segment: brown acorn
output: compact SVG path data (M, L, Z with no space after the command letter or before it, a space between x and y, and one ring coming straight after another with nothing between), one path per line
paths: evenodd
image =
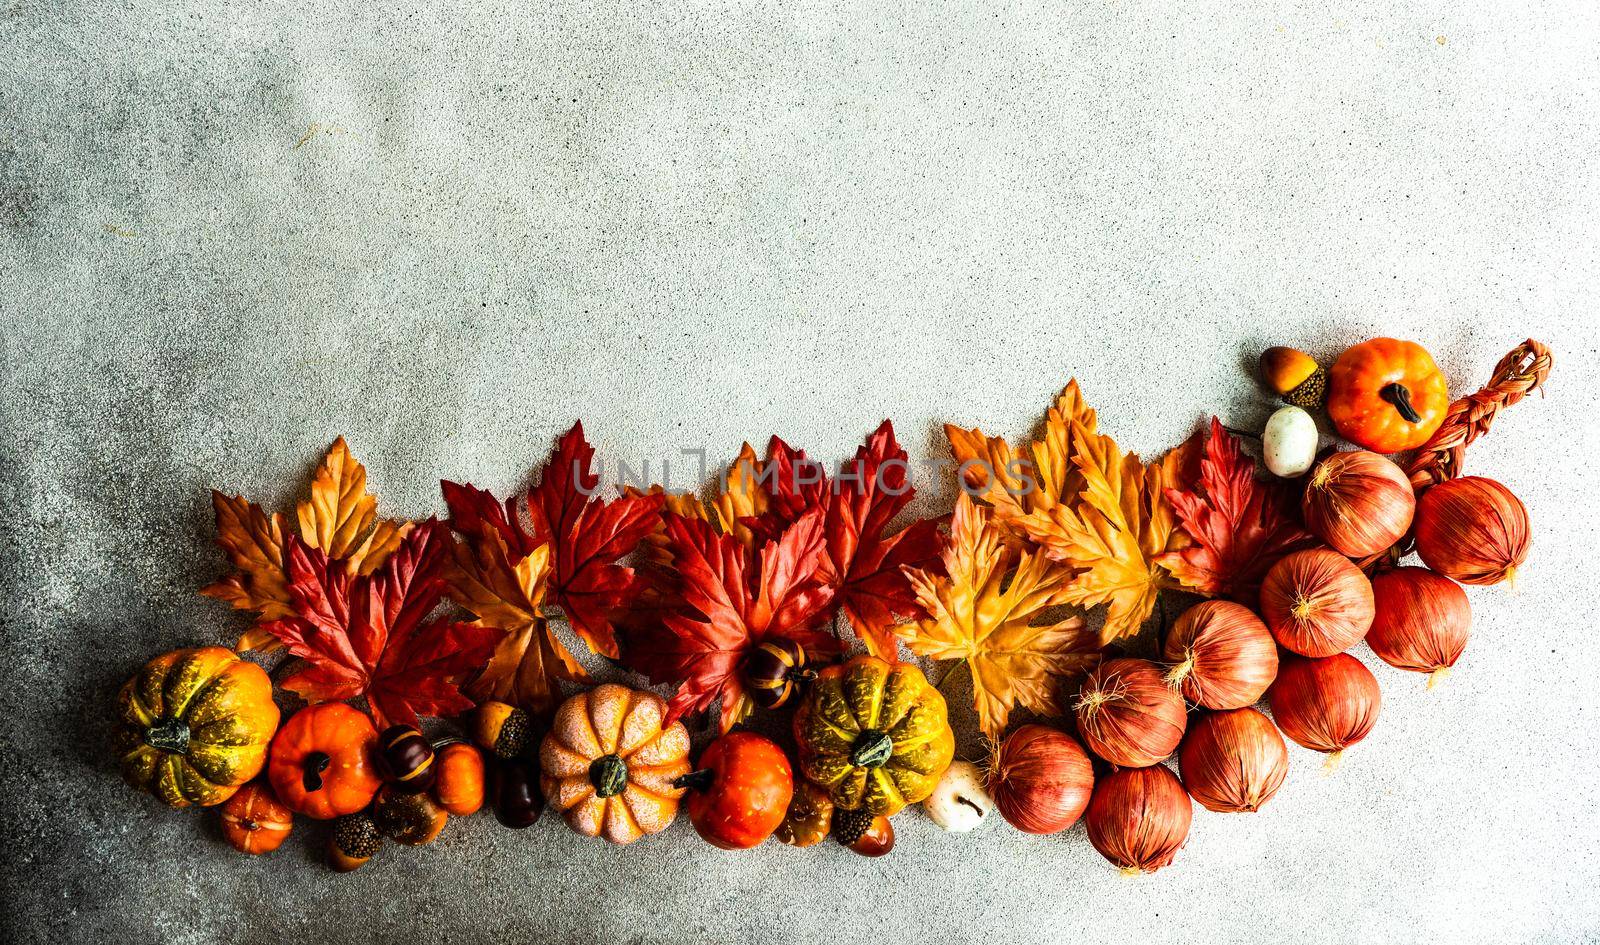
M416 846L431 842L438 836L448 819L448 814L427 794L409 794L396 789L395 785L386 785L379 793L373 807L373 818L380 832L399 843Z
M838 810L834 811L832 828L835 837L839 842L858 854L869 857L877 857L890 853L895 843L895 834L888 816L874 815L864 809L851 810Z
M1326 400L1327 372L1308 354L1290 347L1276 346L1267 349L1260 357L1259 364L1263 382L1286 402L1304 409L1313 410L1321 408Z
M343 873L354 871L367 863L382 847L382 837L373 819L364 812L340 817L335 821L334 831L328 842L328 853L330 865L335 871Z
M436 776L435 753L432 746L415 727L403 725L394 725L385 730L379 738L378 748L384 769L395 789L407 793L421 793L433 785Z
M486 752L502 760L511 760L522 755L532 739L532 721L524 710L503 702L491 701L481 704L474 715L472 731L474 741Z

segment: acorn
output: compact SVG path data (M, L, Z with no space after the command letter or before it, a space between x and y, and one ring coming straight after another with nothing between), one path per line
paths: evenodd
M786 638L778 637L762 643L749 652L741 666L741 677L746 693L759 708L772 709L782 706L792 697L800 683L815 676L815 672L806 667L806 654L801 644Z
M510 760L521 756L531 741L532 733L532 722L526 711L503 702L491 701L481 704L474 715L472 732L474 741L486 752L502 760Z
M864 809L851 810L838 810L834 812L832 828L835 837L840 843L858 854L869 857L877 857L890 853L895 843L895 834L889 818L883 815L874 815Z
M373 806L373 819L380 832L399 843L414 846L430 843L440 834L448 819L448 813L427 794L404 793L391 784L381 789Z
M379 738L379 755L392 786L398 791L406 793L420 793L429 789L436 779L435 754L432 746L415 727L403 725L394 725L385 730Z
M545 805L545 798L542 792L537 764L529 760L517 759L496 764L493 779L493 808L496 819L502 825L511 829L526 829L538 820Z
M337 872L346 873L360 868L378 852L382 845L382 837L374 820L364 812L339 817L334 824L334 831L328 842L328 854L331 867Z
M1309 354L1289 347L1276 346L1267 349L1260 357L1259 364L1263 382L1289 404L1309 410L1321 409L1326 399L1327 373Z

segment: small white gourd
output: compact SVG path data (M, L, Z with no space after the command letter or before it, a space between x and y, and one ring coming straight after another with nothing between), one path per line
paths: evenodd
M1262 440L1265 464L1272 473L1280 477L1291 478L1303 475L1314 464L1319 442L1319 433L1315 420L1307 411L1295 406L1285 406L1271 415L1263 431Z
M923 802L924 811L939 827L948 832L963 833L978 828L993 808L993 801L985 788L982 775L978 767L970 762L957 760L951 764L931 794Z

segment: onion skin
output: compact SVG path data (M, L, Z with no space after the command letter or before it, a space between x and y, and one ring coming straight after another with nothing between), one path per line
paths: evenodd
M1264 623L1247 608L1234 602L1214 600L1199 603L1185 611L1173 626L1163 645L1163 658L1173 665L1165 674L1168 684L1178 686L1187 701L1210 709L1231 709L1251 705L1258 701L1276 677L1278 665L1277 648L1272 635Z
M1170 864L1187 839L1192 819L1192 804L1178 778L1164 765L1120 770L1100 779L1085 816L1087 832L1092 845L1108 860L1126 872L1153 872Z
M1288 756L1286 744L1271 720L1252 707L1206 714L1190 726L1179 751L1180 767L1183 785L1193 799L1210 811L1224 813L1255 812L1278 791L1288 771Z
M1303 747L1325 753L1337 753L1365 738L1375 725L1381 705L1381 694L1375 676L1358 660L1347 653L1316 659L1287 656L1280 666L1279 677L1268 691L1268 701L1275 721L1284 734Z
M987 776L987 787L1001 816L1016 829L1033 834L1053 834L1067 829L1079 820L1090 800L1095 785L1091 760L1075 738L1057 729L1037 724L1026 724L1009 735L996 753Z
M1374 616L1374 597L1370 581L1350 560L1332 550L1308 549L1285 556L1267 573L1260 595L1260 612L1277 643L1301 656L1324 657L1343 652L1366 637Z
M1436 674L1435 678L1457 662L1468 640L1471 617L1470 603L1463 589L1449 578L1421 567L1405 567L1379 574L1372 582L1377 613L1366 639L1373 652L1387 664L1403 670Z
M1336 452L1317 465L1310 476L1302 496L1302 513L1308 529L1337 551L1351 558L1362 558L1382 552L1400 541L1411 527L1417 502L1413 487L1402 469L1386 457L1367 450Z
M1115 766L1133 768L1155 765L1172 754L1181 741L1186 723L1186 708L1182 697L1167 684L1161 669L1146 659L1119 658L1102 663L1085 679L1075 710L1079 731L1091 751Z
M1512 578L1527 558L1530 541L1530 526L1526 507L1506 486L1486 477L1464 477L1440 483L1426 490L1419 502L1415 532L1416 550L1428 568L1464 584L1488 585Z

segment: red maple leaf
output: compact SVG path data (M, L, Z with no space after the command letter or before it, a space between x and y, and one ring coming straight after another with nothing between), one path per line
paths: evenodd
M775 539L763 542L759 552L742 544L735 536L721 534L707 521L665 512L666 537L677 576L676 599L683 606L681 612L665 613L650 640L639 640L629 649L639 669L656 682L682 682L669 704L668 723L690 712L704 711L721 696L721 727L724 732L750 711L739 677L740 662L751 649L768 639L781 636L798 642L808 654L831 655L839 650L839 640L816 627L833 597L833 590L812 580L824 548L822 511L806 512Z
M1254 461L1241 451L1238 440L1214 416L1200 463L1200 474L1191 489L1167 489L1165 493L1174 508L1183 531L1195 542L1192 546L1161 555L1157 560L1185 586L1203 595L1227 597L1254 606L1262 580L1270 567L1285 555L1316 543L1300 522L1292 485L1284 480L1258 481Z
M551 549L549 599L562 610L573 629L594 652L613 658L620 656L611 614L635 594L640 580L632 568L615 564L655 528L663 498L658 495L631 495L607 502L596 497L600 479L592 470L594 450L586 440L580 421L561 438L553 455L542 469L540 481L525 498L531 526L524 529L517 514L519 502L513 498L502 504L489 493L467 484L442 483L452 528L471 539L490 530L498 531L519 559L546 543Z
M417 715L454 715L471 708L473 703L459 692L459 683L487 660L502 631L446 619L425 622L440 601L444 588L443 570L451 543L446 526L431 519L412 530L379 570L366 577L353 573L292 533L286 536L288 588L294 614L263 626L309 665L283 680L284 687L315 703L366 696L378 726L417 723Z
M896 440L891 422L886 419L835 477L829 477L821 464L774 436L769 444L767 465L762 478L773 501L756 528L767 535L811 509L823 509L826 552L819 561L816 580L835 589L837 600L855 631L873 655L893 660L898 650L893 628L900 620L923 615L903 567L942 574L940 537L935 519L918 520L892 535L885 534L891 521L910 503L916 491L908 483L907 453Z

